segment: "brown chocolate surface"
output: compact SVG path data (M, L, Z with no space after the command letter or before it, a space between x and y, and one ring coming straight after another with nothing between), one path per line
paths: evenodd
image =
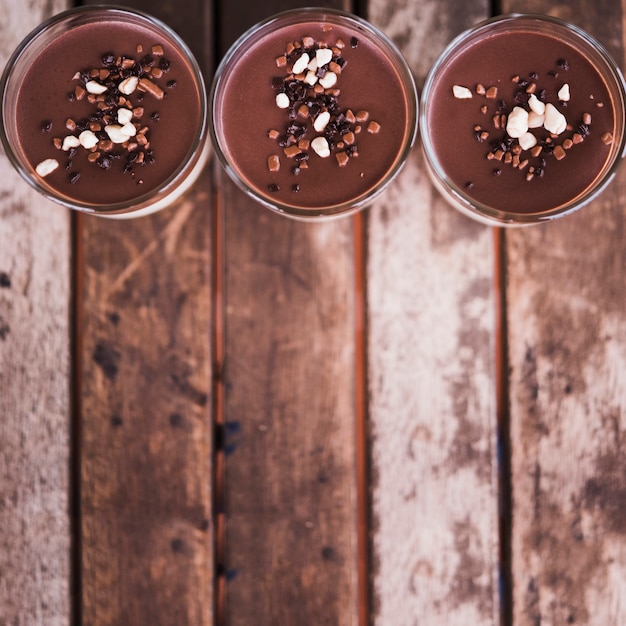
M436 157L448 177L469 195L484 204L500 210L521 213L542 212L558 207L581 194L594 182L609 156L610 148L601 140L604 133L615 133L614 106L604 81L590 62L575 48L555 38L534 32L496 33L475 42L446 63L433 85L427 116L427 124ZM488 158L489 153L495 154L503 141L503 151L510 149L505 131L495 127L493 116L500 113L508 114L519 103L526 108L524 94L531 84L536 84L535 95L545 102L554 104L565 116L570 127L560 135L550 138L539 156L533 157L530 150L521 151L520 160L528 159L528 165L522 171L502 161ZM564 153L552 147L562 144L576 133L585 135L584 141L565 148L565 158L557 159ZM473 93L472 99L460 99L453 96L453 85L467 86ZM476 93L478 83L487 88L497 86L497 97L492 99ZM569 84L571 97L567 103L560 102L557 93L565 83ZM530 129L542 144L550 134L542 129ZM585 113L590 114L592 122L586 129L579 127ZM480 132L487 130L489 136L479 141ZM532 166L535 170L531 180L525 179Z
M200 113L200 97L189 66L172 42L150 28L116 22L99 22L95 24L76 26L53 41L33 63L26 76L18 96L17 119L19 138L28 160L34 166L48 158L58 159L60 166L45 178L45 182L62 194L77 201L93 204L106 204L127 201L142 195L166 181L186 159L198 128ZM149 128L146 134L154 161L143 165L133 164L124 172L128 152L121 144L114 147L110 167L105 169L87 160L89 151L81 146L71 153L54 148L53 139L80 133L66 129L66 121L69 117L76 122L87 119L96 111L96 106L85 98L71 101L67 95L84 83L74 77L76 72L103 67L102 56L107 53L139 60L148 55L156 44L163 47L163 55L153 57L157 66L163 58L169 62L168 71L152 82L160 86L165 95L161 100L148 92L136 91L128 97L134 107L144 107L143 117L134 119ZM49 130L42 133L42 122L51 122Z
M407 96L397 72L383 52L362 33L339 26L310 21L299 25L285 26L256 40L241 56L233 71L226 75L223 98L217 104L217 126L223 126L224 150L227 158L244 181L270 200L304 208L322 208L353 201L378 184L397 161L409 132ZM298 165L295 157L288 158L276 139L268 138L268 131L275 130L282 135L290 122L288 112L277 107L275 99L277 91L272 85L273 78L284 78L286 69L277 67L276 59L284 54L288 42L301 42L306 36L332 47L341 39L345 44L340 56L346 61L335 87L340 90L337 100L338 111L368 111L369 120L361 125L361 132L354 135L358 153L340 167L336 155L344 149L335 146L329 158L322 158L309 148L308 167L295 176L292 169ZM313 131L311 119L299 118L293 121L307 125L306 139L311 140L322 133ZM280 170L270 171L267 159L276 155L280 160ZM381 126L376 133L367 132L367 125L372 119ZM358 38L358 44L353 46L352 37Z

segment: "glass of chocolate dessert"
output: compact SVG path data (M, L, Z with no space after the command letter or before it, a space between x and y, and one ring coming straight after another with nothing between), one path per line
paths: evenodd
M453 40L432 67L422 91L420 127L426 164L434 184L451 204L469 216L489 225L510 226L535 224L571 213L586 204L605 188L614 176L624 155L626 86L619 69L603 46L579 28L552 17L516 14L503 16L482 22Z
M215 152L231 178L247 193L264 206L296 219L314 219L348 214L365 206L389 184L404 163L415 139L418 103L413 79L405 61L388 38L365 21L350 14L330 9L308 8L281 13L251 28L234 43L222 61L215 77L210 98L211 131Z
M165 24L146 14L126 8L96 6L73 9L54 16L28 35L9 59L0 82L2 122L0 136L8 158L26 181L46 197L72 209L107 217L126 218L151 213L168 205L189 188L205 165L209 149L206 109L206 93L201 71L185 43Z

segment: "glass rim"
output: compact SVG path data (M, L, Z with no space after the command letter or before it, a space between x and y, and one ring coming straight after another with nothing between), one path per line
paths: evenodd
M605 47L594 37L578 26L557 17L531 13L509 13L485 19L457 35L444 49L430 69L421 92L419 125L423 151L427 168L436 185L454 206L471 217L490 225L505 226L519 226L535 224L573 213L587 204L599 195L613 179L626 153L626 126L622 124L619 145L591 185L580 194L562 205L546 211L519 213L496 208L479 202L448 178L443 167L439 162L428 131L427 117L430 97L438 72L470 37L475 37L502 24L517 24L521 27L546 23L569 34L596 52L596 59L590 61L594 67L602 70L603 78L613 98L616 118L626 109L626 82L618 65ZM598 68L598 59L604 67Z
M199 161L207 155L208 137L207 108L208 103L204 78L197 60L184 40L168 25L152 15L141 10L114 4L97 4L73 7L47 18L25 35L10 55L0 76L0 141L10 162L24 180L33 188L45 197L68 208L97 215L130 215L135 212L143 214L152 204L164 199L184 182L178 178L186 171L192 172ZM27 170L13 148L5 130L5 96L14 72L15 65L26 52L50 29L79 18L100 15L118 16L122 19L129 16L140 19L147 25L162 31L179 49L180 54L189 62L190 70L197 87L200 109L198 130L186 156L175 170L159 185L132 199L119 202L102 204L79 201L58 192L50 186L43 184Z
M405 59L391 39L375 26L366 20L352 13L338 9L319 7L305 7L291 9L274 14L258 22L246 30L233 42L221 60L214 75L209 94L208 102L209 132L213 146L213 151L222 166L234 183L249 196L265 207L294 219L305 221L345 216L358 211L371 202L391 183L403 166L417 138L419 106L419 99L413 75ZM301 207L272 199L238 175L235 169L227 158L216 129L216 98L229 65L241 50L244 43L255 37L259 37L261 32L276 23L296 23L309 20L313 16L327 16L334 20L346 20L367 31L375 40L377 45L384 45L384 51L393 61L407 99L407 108L408 128L400 148L391 166L377 184L351 200L335 204L316 207Z

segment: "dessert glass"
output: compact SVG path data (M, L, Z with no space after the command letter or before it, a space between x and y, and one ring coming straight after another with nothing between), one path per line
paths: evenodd
M0 139L9 160L25 181L47 198L71 209L111 218L130 218L152 213L167 206L182 195L194 182L202 170L208 157L210 144L206 120L206 91L201 71L190 50L178 35L162 22L140 11L114 6L90 6L76 8L57 14L40 25L25 38L10 57L0 80L1 114ZM21 112L18 103L22 86L33 64L46 55L50 46L64 36L96 25L111 32L123 28L126 32L146 40L147 46L159 41L179 62L176 73L180 83L182 78L189 79L189 84L182 88L193 97L195 114L187 131L189 141L180 148L181 159L168 165L167 170L149 185L139 185L123 199L100 198L97 190L108 184L115 185L114 176L110 183L95 184L92 192L82 190L80 197L73 197L71 186L65 184L65 190L45 176L39 175L36 170L38 163L27 157L28 140L20 129ZM149 53L151 49L135 48L135 39L124 43L137 57ZM29 121L36 125L47 115L46 103L41 101L40 112L42 118ZM80 50L74 54L77 70L84 69ZM64 161L68 156L59 150L57 160ZM60 131L57 124L49 134L50 138ZM68 116L72 114L71 103L66 101ZM162 139L161 145L166 147L169 141L169 137ZM168 74L163 74L163 91L167 90L164 84ZM114 54L127 54L127 48ZM62 163L56 168L60 171L64 168ZM144 117L141 123L151 123ZM175 95L170 97L167 101L175 100ZM154 158L164 157L162 152ZM69 131L62 129L63 134L67 135ZM41 91L37 96L43 99Z
M448 202L463 213L482 223L499 226L517 226L535 224L571 213L585 205L598 195L612 180L623 158L626 144L625 127L626 87L621 73L613 59L600 43L576 26L549 16L512 14L489 19L464 32L450 43L430 70L421 95L420 130L427 169L434 184ZM595 170L583 172L590 179L568 197L560 197L551 205L542 206L529 196L540 175L547 182L545 189L551 192L576 178L576 167L569 173L554 164L554 154L564 164L576 162L580 156L570 157L580 148L566 141L564 151L555 147L568 135L577 134L579 120L569 119L568 130L561 135L554 134L543 147L543 153L535 163L534 178L529 166L519 178L519 187L491 195L489 201L478 199L471 173L462 180L459 165L454 174L451 153L442 144L452 142L469 167L485 155L501 157L491 140L497 135L491 116L492 110L484 117L476 110L473 127L459 127L458 116L442 121L440 114L443 90L454 100L453 89L449 83L456 67L465 62L476 45L488 46L499 38L542 35L557 42L576 57L576 50L592 69L590 73L600 78L607 101L593 101L594 94L584 94L591 119L613 111L610 127L581 126L583 136L591 130L594 142L581 140L582 146L596 145L595 151L605 151ZM514 64L521 74L510 71L501 54L495 62L485 61L483 55L475 66L479 66L486 83L482 87L496 86L500 91L490 103L483 90L479 96L477 83L457 86L467 88L473 95L458 95L455 106L463 107L473 101L485 110L499 100L503 91L510 90L513 81L521 81L515 89L533 90L536 82L538 98L550 99L541 89L546 86L553 95L565 82L573 82L575 70L565 59L559 59L552 70L538 77L525 59L528 50L516 44L510 53L518 58ZM497 176L510 176L510 168L493 160L487 165L496 174L491 185L495 190ZM583 94L572 92L572 101L553 102L566 116L572 109L573 98ZM511 140L504 135L504 119L499 138L505 140L504 154L510 149ZM448 124L446 142L442 141L442 123ZM524 161L524 154L532 161L531 151L525 151L520 158ZM511 105L502 109L505 114L511 113ZM524 97L520 99L524 108L529 109ZM558 169L560 176L548 177ZM485 142L479 146L481 133ZM464 79L456 74L459 84Z
M418 100L412 75L404 59L389 39L365 20L338 10L318 8L305 8L280 13L252 27L235 42L222 60L215 76L209 100L210 129L215 153L228 174L240 188L262 205L286 216L303 220L324 218L349 214L366 206L391 182L403 165L416 139ZM346 112L353 106L355 113L363 103L371 114L370 121L356 122L347 131L363 130L350 154L359 157L350 159L336 153L346 151L341 137L330 140L330 154L322 158L309 147L300 155L286 157L282 150L294 145L268 139L268 133L283 133L285 128L276 122L276 81L289 74L302 50L296 50L282 65L278 65L289 41L315 40L315 46L334 48L334 61L347 61L340 72L336 84L339 111ZM375 58L376 72L389 82L394 95L395 118L390 120L388 96L384 88L373 89L369 72L363 73L364 57ZM312 130L316 104L302 116L297 113L292 99L290 120L307 126L307 142L326 132ZM300 173L288 182L273 183L274 166L284 175L287 169ZM298 79L312 92L314 87L301 78L311 70L305 68ZM297 158L308 159L306 172L300 169ZM368 124L373 120L381 123L374 132ZM237 125L231 120L235 115L244 121ZM312 195L323 187L329 193ZM315 57L315 50L310 49L311 60ZM331 66L324 66L319 73L323 73ZM242 132L248 133L246 138L238 137ZM349 178L353 176L361 176L361 181ZM274 158L274 165L269 165L269 157Z

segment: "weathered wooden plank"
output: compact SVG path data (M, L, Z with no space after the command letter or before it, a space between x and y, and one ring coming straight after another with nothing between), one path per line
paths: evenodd
M356 625L357 619L356 473L355 468L353 237L351 218L320 224L297 223L273 214L247 199L222 176L220 190L224 219L225 284L225 418L227 455L225 465L225 564L229 580L226 590L226 621L229 625L304 624ZM262 14L252 8L257 3L230 2L222 7L223 30L238 35L256 20L296 5L292 2L278 1L262 5Z
M626 437L626 335L624 266L624 193L626 189L626 172L622 171L600 198L579 213L554 223L507 234L507 286L510 368L513 501L513 616L515 625L555 624L614 625L626 623L626 458L623 453ZM624 33L620 3L569 2L567 6L544 2L523 3L507 0L505 10L528 10L550 13L569 20L590 31L607 46L622 66L624 59Z
M369 317L369 376L373 538L373 624L448 626L489 625L499 624L498 579L498 529L496 436L494 252L492 231L465 218L446 205L429 184L418 145L400 176L368 213L367 297ZM369 18L398 44L413 71L419 88L435 58L453 36L488 14L489 3L395 2L369 0Z
M120 222L84 216L79 222L81 283L80 298L81 361L80 366L82 432L81 451L82 553L82 610L84 623L96 625L143 624L209 625L213 623L214 577L212 510L212 422L211 418L212 322L211 268L212 264L211 189L207 171L183 200L153 216ZM179 3L173 25L190 44L204 67L210 67L210 32L196 27L208 19L210 7L203 2ZM171 2L128 2L163 19L172 18Z
M40 626L66 626L70 624L70 562L71 526L69 517L70 395L70 260L71 252L69 215L66 210L45 201L18 177L3 154L0 158L0 623ZM0 67L4 67L9 55L22 38L41 21L65 6L65 2L34 1L27 4L0 0Z

